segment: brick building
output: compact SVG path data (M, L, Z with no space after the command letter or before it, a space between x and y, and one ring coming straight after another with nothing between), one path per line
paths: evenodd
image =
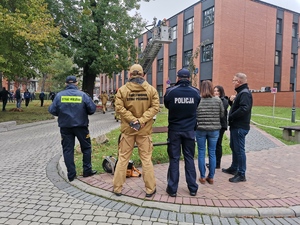
M164 44L153 63L151 70L147 74L147 81L158 89L161 100L169 83L176 83L176 71L183 67L188 68L190 57L200 45L200 55L193 61L198 71L196 78L196 87L203 80L209 79L216 85L222 85L227 95L234 94L232 81L233 75L237 72L247 73L249 87L254 91L254 105L273 105L273 94L269 91L273 88L277 88L276 105L289 107L292 103L295 74L298 81L300 76L298 52L298 36L300 17L300 13L295 12L257 0L201 0L168 19L167 22L172 30L173 43ZM127 70L111 78L101 77L102 86L115 90L127 81ZM136 40L136 45L143 49L151 39L152 33L148 30ZM300 92L297 92L296 106L300 108ZM296 90L300 91L300 81L296 82Z

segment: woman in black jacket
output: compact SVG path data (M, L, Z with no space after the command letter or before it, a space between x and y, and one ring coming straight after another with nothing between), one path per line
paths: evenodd
M221 123L221 128L219 132L219 137L217 142L216 151L216 169L220 169L221 160L222 156L222 142L223 136L228 126L227 118L228 112L227 113L228 105L228 98L225 94L224 88L221 86L218 85L214 87L214 96L219 97L222 101L224 108L224 117L222 117L220 121Z

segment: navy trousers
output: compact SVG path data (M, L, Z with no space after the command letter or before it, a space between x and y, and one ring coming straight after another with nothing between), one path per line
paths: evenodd
M190 131L180 132L168 130L168 139L169 143L167 148L169 159L169 165L167 177L168 184L167 188L169 193L177 193L179 178L179 164L181 153L181 148L184 157L185 165L185 171L186 181L188 188L190 192L197 192L198 188L198 184L196 182L196 172L194 160L195 150L195 131Z
M88 127L81 127L65 128L61 127L60 130L62 140L61 141L62 146L63 150L63 154L68 173L68 178L71 179L75 177L76 176L76 172L74 160L74 154L75 138L76 136L79 142L83 156L82 162L83 160L83 173L87 173L91 172L92 168L91 159L91 151L92 153L91 142Z

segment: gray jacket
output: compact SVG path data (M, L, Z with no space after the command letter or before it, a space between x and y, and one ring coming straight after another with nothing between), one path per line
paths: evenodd
M220 98L218 97L213 97L211 98L201 98L200 104L198 105L197 112L197 130L204 130L208 131L219 130L221 129L221 124L220 120L224 115L224 107L222 102Z

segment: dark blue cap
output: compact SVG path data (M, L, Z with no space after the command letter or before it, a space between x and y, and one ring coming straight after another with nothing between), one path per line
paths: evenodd
M76 83L77 81L75 76L68 76L66 79L66 83Z
M182 68L184 69L182 69L177 72L177 76L183 78L189 78L190 77L190 73L188 69Z

